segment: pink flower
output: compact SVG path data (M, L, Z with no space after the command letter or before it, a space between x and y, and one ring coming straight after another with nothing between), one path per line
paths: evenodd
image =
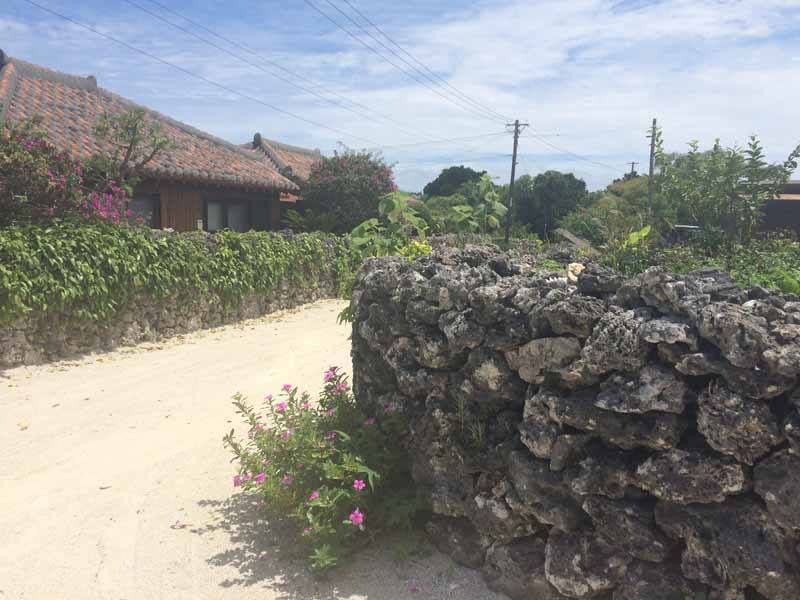
M240 487L242 482L242 479L240 475L237 475L233 477L233 486L236 487Z
M302 409L305 410L309 410L310 408L310 403L308 402L304 402L301 406Z
M384 413L387 414L393 412L394 409L391 404L385 404L383 407Z
M341 392L347 391L349 388L348 384L344 382L340 382L340 383L336 385L336 391Z
M253 477L251 473L247 473L242 477L242 481L250 481L252 478Z
M291 431L287 430L288 431L284 431L281 435L281 439L284 441L288 441L290 439L291 435Z
M271 402L273 398L273 396L272 394L268 394L264 397L264 401L267 402Z
M349 519L352 524L360 526L364 522L365 518L364 514L356 507L355 511L351 512L349 516Z
M369 426L374 425L376 421L374 417L370 417L364 421L364 426Z
M285 402L280 402L275 405L275 410L278 412L284 412L287 408L287 403Z
M359 491L363 490L366 486L365 482L362 480L356 479L358 480L354 480L353 484L353 488Z
M313 530L309 527L307 527L303 529L303 533L306 534L308 534Z
M335 411L334 410L333 408L328 408L330 409L327 409L326 413L328 417L332 417L333 416Z
M260 473L256 475L254 479L257 484L262 484L264 483L266 479L266 475L264 472L260 472Z
M285 392L290 392L293 390L294 386L291 384L287 384L289 383L282 385L282 390Z
M309 497L309 501L312 501L320 497L320 496L319 492L315 490L315 491L312 492Z
M327 382L331 381L335 376L335 372L336 368L332 366L332 368L324 372L324 381Z
M291 486L294 480L292 476L288 474L285 474L282 479L282 484L286 486Z
M325 434L325 438L330 441L332 441L336 439L337 435L335 431L330 431Z

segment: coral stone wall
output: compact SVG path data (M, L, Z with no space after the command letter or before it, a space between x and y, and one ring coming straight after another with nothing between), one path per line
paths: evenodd
M354 391L361 403L402 407L409 419L408 444L415 482L433 509L428 527L436 544L463 564L482 569L491 586L516 599L600 598L618 600L798 600L800 591L800 394L796 394L800 369L800 298L757 288L746 290L735 287L728 276L712 268L677 277L654 268L629 281L600 267L588 267L573 286L557 274L538 274L528 265L478 246L462 250L444 249L413 263L392 258L369 260L358 274L353 300Z

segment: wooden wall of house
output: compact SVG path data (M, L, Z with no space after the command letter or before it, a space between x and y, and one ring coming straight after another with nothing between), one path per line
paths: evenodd
M196 230L198 220L203 221L203 202L200 190L178 185L162 185L159 190L160 198L161 228L171 228L177 231L187 231Z
M207 201L240 202L249 203L253 228L261 230L280 230L281 214L278 191L255 191L235 190L211 186L193 186L189 184L171 183L152 180L147 180L137 187L137 194L157 194L159 201L158 213L159 217L157 226L161 228L171 228L177 231L187 231L196 230L198 221L205 221L205 206Z

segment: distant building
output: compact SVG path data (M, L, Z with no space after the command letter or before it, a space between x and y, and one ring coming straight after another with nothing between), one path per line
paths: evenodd
M792 229L800 233L800 180L789 180L783 187L781 191L774 200L769 200L766 204L764 211L763 229L767 230L773 230Z
M137 186L130 208L156 228L171 228L178 231L198 229L214 231L226 228L238 231L280 228L281 194L287 200L300 189L289 177L305 177L318 153L262 139L258 152L235 145L146 108L150 118L161 123L165 134L176 142L176 147L161 153L145 167L141 184ZM92 132L102 114L120 115L140 106L98 86L95 78L65 74L10 57L0 50L0 123L15 123L38 116L51 144L79 158L87 158L94 154L112 150Z

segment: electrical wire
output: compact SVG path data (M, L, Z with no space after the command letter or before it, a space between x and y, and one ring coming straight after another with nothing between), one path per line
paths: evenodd
M102 32L95 28L40 4L32 0L23 0L29 4L41 10L91 32L101 37L147 57L155 61L175 69L183 73L217 88L264 106L272 110L306 123L344 136L363 141L376 145L374 141L363 137L354 135L339 129L325 125L283 109L256 97L240 91L196 73L108 34Z
M265 69L230 51L175 23L170 21L140 5L132 0L122 0L125 2L203 42L275 77L322 100L340 107L362 118L372 118L367 115L326 97L306 87ZM317 88L324 88L321 84L292 70L233 40L216 32L155 0L146 0L164 11L183 20L191 25L224 42L240 50L256 57L266 64ZM349 103L398 126L401 131L430 139L435 139L426 133L408 128L402 122L347 97L332 90L325 90L324 93Z
M458 97L468 102L478 108L500 119L507 121L513 121L513 119L498 112L472 98L451 84L408 51L391 37L379 26L348 0L341 0L348 6L367 23L378 32L392 44L428 73L442 84L451 90Z
M450 97L440 92L438 88L432 86L425 81L420 79L414 73L410 73L402 67L385 56L330 16L326 13L310 0L304 0L304 2L339 29L343 31L349 36L380 58L394 67L411 79L458 107L482 118L497 123L497 119L487 116L457 102ZM342 11L333 5L337 10Z
M568 149L555 144L546 139L544 136L537 133L532 129L528 131L528 135L536 139L540 142L562 153L572 156L574 159L598 166L615 172L619 172L619 168L606 163L600 162L578 154Z
M491 137L508 135L507 130L502 132L497 132L457 138L453 138L428 142L421 142L388 146L376 147L371 149L378 150L390 150L427 145L437 145L443 143L447 143L465 141L469 141Z

